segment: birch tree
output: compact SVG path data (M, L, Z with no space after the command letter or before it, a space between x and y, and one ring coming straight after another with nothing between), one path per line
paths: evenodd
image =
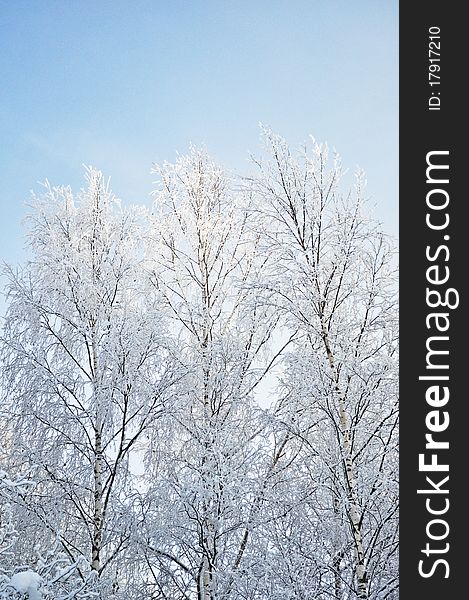
M273 310L261 301L257 284L265 268L266 257L259 253L259 237L254 231L248 197L234 192L232 180L202 151L193 148L188 156L180 157L174 165L166 164L157 169L161 184L156 194L154 241L151 254L154 258L155 286L173 323L180 347L179 360L187 375L178 390L178 411L172 422L165 455L158 462L160 485L153 488L153 506L162 507L149 534L148 557L155 571L154 584L163 598L194 598L205 600L239 597L238 578L242 576L252 530L258 521L266 473L262 462L269 452L261 410L252 402L255 390L282 347L266 352L278 318Z
M331 544L329 565L335 597L379 598L392 596L396 586L396 563L394 557L397 551L396 518L397 503L396 476L397 391L396 366L396 288L391 244L378 225L366 217L364 210L364 179L360 173L352 190L344 193L341 186L343 173L337 156L330 166L327 147L313 142L313 149L294 156L284 140L266 130L264 136L272 159L267 162L258 162L259 174L248 183L258 197L264 220L264 248L276 256L267 289L276 293L278 307L292 327L302 331L290 360L290 375L284 378L285 401L277 408L287 421L300 415L316 427L297 431L308 443L319 473L330 472L326 478L318 476L315 485L322 488L320 503L324 505L324 494L329 497L329 515L323 511L322 520L330 522L330 535L323 539Z
M99 171L90 168L86 173L87 187L74 197L70 188L55 188L46 183L45 194L33 199L34 211L29 221L29 240L32 257L25 269L18 273L9 269L9 302L2 343L2 358L4 366L3 388L6 392L3 412L9 421L11 468L35 468L36 486L18 510L23 520L25 558L35 541L44 543L57 537L71 564L81 563L80 576L98 593L118 595L129 575L123 573L122 564L131 553L130 542L134 521L132 498L135 491L131 463L149 427L161 416L173 376L170 368L163 323L155 302L145 288L142 260L140 210L122 210Z

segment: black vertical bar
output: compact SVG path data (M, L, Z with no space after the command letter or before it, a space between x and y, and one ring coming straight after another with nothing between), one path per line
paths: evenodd
M469 451L469 433L467 429L467 410L469 396L464 379L469 370L466 337L469 332L469 316L467 312L467 294L469 230L465 215L469 206L469 195L465 185L468 123L467 107L463 107L467 60L468 26L463 16L463 3L428 0L422 3L400 2L400 302L401 324L400 337L401 359L400 397L401 431L400 461L401 503L400 585L402 598L450 599L465 593L469 499L467 490ZM436 167L427 172L430 163Z

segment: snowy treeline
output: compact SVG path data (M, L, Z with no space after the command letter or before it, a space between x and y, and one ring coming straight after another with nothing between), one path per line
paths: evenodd
M256 161L253 176L234 179L199 149L154 169L158 180L153 209L125 208L116 200L100 172L89 168L86 188L76 195L67 187L46 186L42 195L34 198L27 230L32 259L20 269L8 268L8 305L1 340L0 598L142 600L335 600L397 598L397 316L393 245L365 212L363 175L358 174L351 190L345 189L340 162L321 144L292 153L283 139L263 131L269 158Z

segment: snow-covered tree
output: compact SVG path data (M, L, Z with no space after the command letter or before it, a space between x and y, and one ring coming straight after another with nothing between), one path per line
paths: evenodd
M10 467L15 470L34 466L36 486L17 506L17 517L22 519L21 531L20 560L30 561L34 546L44 547L57 538L71 565L81 563L80 572L84 582L93 572L97 590L106 586L116 594L126 580L121 564L129 554L135 519L132 506L135 489L132 473L133 465L150 426L161 416L173 377L168 358L164 327L155 297L145 289L140 217L141 210L122 210L99 171L87 170L87 187L75 197L69 188L55 188L47 184L43 196L33 200L34 212L29 220L29 239L32 258L22 272L6 271L9 278L9 303L2 342L4 404L2 409L9 426Z
M364 177L358 173L354 189L344 193L341 188L343 174L337 156L329 166L327 147L313 142L312 152L303 151L295 157L283 139L266 130L264 134L271 156L268 162L258 162L259 174L248 181L258 200L258 208L264 220L263 248L274 256L265 289L276 294L276 305L292 329L300 330L283 379L283 398L278 402L277 415L303 440L308 459L318 528L322 529L320 554L324 556L331 575L329 586L336 597L381 598L392 596L397 580L397 490L396 471L397 417L397 333L395 272L392 246L377 224L366 216L363 197ZM309 553L317 552L314 530Z
M201 150L192 148L189 154L155 168L158 178L154 209L122 208L98 170L86 170L87 187L75 196L69 188L46 186L43 195L35 198L28 222L30 259L20 271L7 267L8 302L0 345L1 373L0 438L0 598L43 600L141 600L395 600L397 596L397 339L395 264L393 244L366 212L363 175L358 175L350 191L344 189L344 176L338 158L329 159L327 147L312 142L312 150L293 154L284 140L264 130L270 159L257 162L258 172L244 181L230 176Z
M154 584L162 598L196 598L206 600L240 597L236 582L243 572L252 530L256 525L268 467L264 457L269 452L261 410L253 402L253 392L275 359L266 350L278 319L274 311L260 299L258 283L262 278L267 258L259 252L259 237L254 230L248 196L235 193L232 180L202 151L193 148L188 156L179 157L174 165L166 164L156 170L161 181L156 197L151 255L154 261L154 283L171 318L180 349L179 360L186 374L178 389L178 407L155 467L153 493L154 529L149 531L148 555L155 571Z

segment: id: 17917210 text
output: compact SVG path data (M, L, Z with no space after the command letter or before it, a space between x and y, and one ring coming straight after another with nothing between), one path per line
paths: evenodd
M441 95L439 89L433 86L440 86L441 81L440 74L441 68L440 61L441 57L440 53L441 47L440 28L436 26L431 26L428 31L428 82L432 90L428 100L428 110L440 110L441 106Z

